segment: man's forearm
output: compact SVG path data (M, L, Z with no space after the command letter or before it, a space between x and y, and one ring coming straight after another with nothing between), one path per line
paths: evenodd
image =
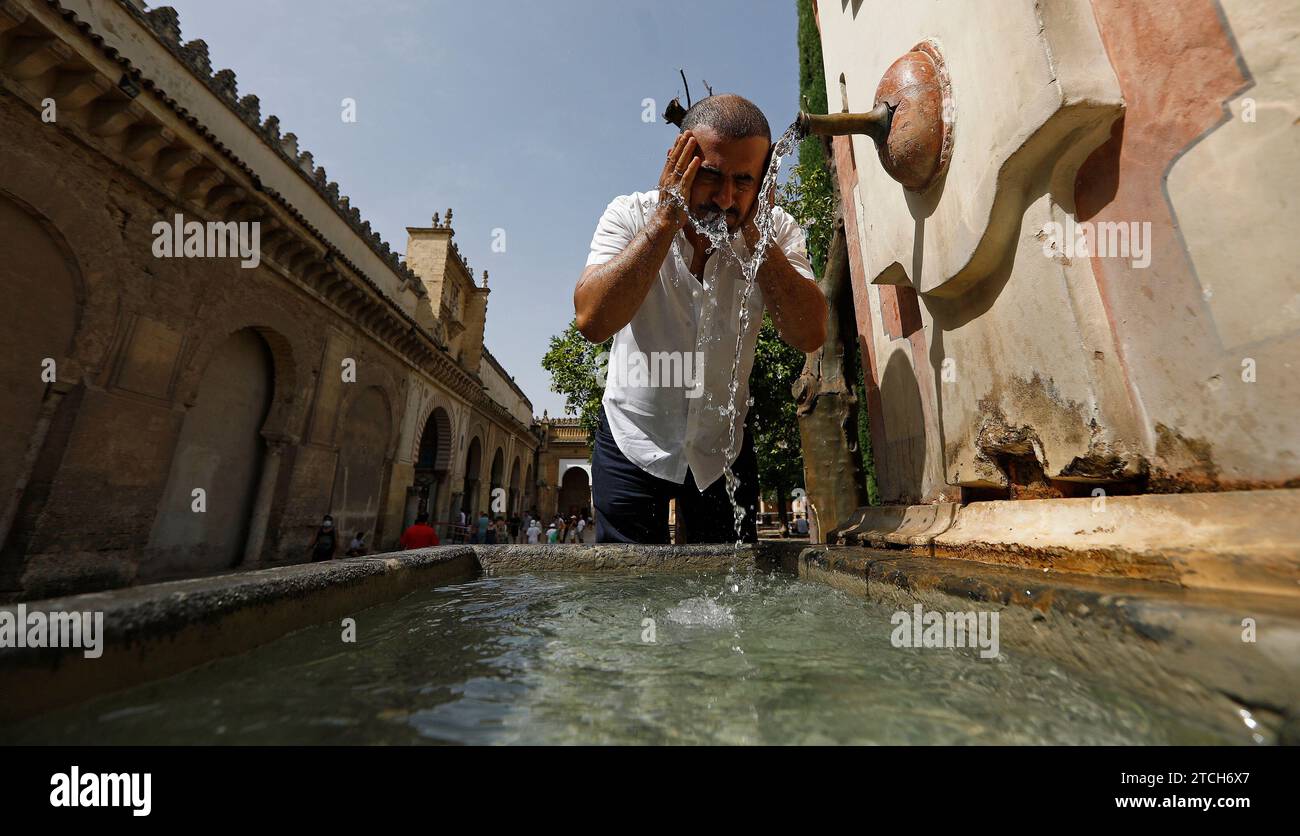
M647 224L618 255L609 261L585 272L575 288L574 302L578 329L592 343L602 343L630 322L656 279L679 226L665 213L655 212Z
M823 346L826 336L827 302L818 285L797 272L779 247L772 245L759 270L758 281L774 323L782 339L805 353L812 353Z

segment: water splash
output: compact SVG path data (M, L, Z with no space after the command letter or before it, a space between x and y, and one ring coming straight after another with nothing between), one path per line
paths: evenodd
M710 242L706 252L717 251L740 267L745 284L740 303L740 328L736 342L727 405L719 410L729 419L728 444L723 466L728 497L732 506L737 554L742 542L742 533L745 511L736 501L735 496L739 481L730 465L736 454L736 398L742 347L749 328L749 303L758 273L768 249L775 241L775 219L771 199L782 160L800 139L797 122L790 125L773 146L771 157L759 191L754 221L759 233L759 238L748 259L743 259L733 251L732 243L741 232L731 233L727 228L725 214L716 212L702 219L692 213L688 202L677 190L666 191L669 200L684 211L695 230ZM674 238L674 254L681 259Z
M717 601L707 596L699 596L681 601L678 605L668 610L666 616L669 621L686 626L701 626L715 629L733 625L735 620L732 608L717 603Z

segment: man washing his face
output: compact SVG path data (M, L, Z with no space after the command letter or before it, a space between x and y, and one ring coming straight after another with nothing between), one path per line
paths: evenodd
M710 242L690 225L686 213L665 194L680 193L698 219L723 217L734 238L730 246L740 260L748 260L760 237L755 215L773 141L767 121L758 107L738 95L714 95L694 104L682 120L682 131L669 151L656 190L614 198L601 217L574 297L578 329L595 344L613 336L612 358L640 357L647 365L691 358L694 378L683 383L673 375L632 375L610 366L592 458L597 542L668 543L668 503L675 498L680 542L717 543L735 540L733 515L722 475L732 421L740 443L731 466L740 482L735 498L745 512L742 540L756 542L757 466L747 422L750 374L764 310L769 312L782 339L807 354L821 347L825 339L827 304L813 278L802 231L786 211L773 208L773 234L748 302L748 326L741 347L734 415L726 415L745 281L737 261L708 250Z

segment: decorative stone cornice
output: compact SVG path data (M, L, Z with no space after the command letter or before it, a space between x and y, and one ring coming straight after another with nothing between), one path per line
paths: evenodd
M104 0L117 2L145 25L168 50L185 64L196 78L214 92L242 120L259 133L269 146L278 151L286 161L297 167L320 195L417 295L423 295L423 285L387 243L362 220L360 214L345 197L340 197L338 184L331 185L325 177L323 168L317 171L310 152L298 150L297 137L290 133L281 138L279 118L272 114L261 120L259 99L254 94L238 98L236 72L231 69L223 69L213 73L206 42L198 38L182 44L179 16L174 7L162 6L146 12L128 0ZM72 14L62 9L57 0L45 0L66 15ZM448 226L452 213L448 210Z

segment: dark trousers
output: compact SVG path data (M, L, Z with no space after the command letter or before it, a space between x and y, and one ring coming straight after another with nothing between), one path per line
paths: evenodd
M670 500L676 499L676 521L679 543L734 543L736 539L733 510L727 495L725 475L721 476L701 494L689 469L683 485L651 475L626 458L617 446L601 407L599 425L593 445L592 465L597 543L668 544L668 516ZM745 512L740 539L750 543L757 542L756 518L758 502L757 465L750 429L747 420L740 452L732 469L740 481L735 498Z

